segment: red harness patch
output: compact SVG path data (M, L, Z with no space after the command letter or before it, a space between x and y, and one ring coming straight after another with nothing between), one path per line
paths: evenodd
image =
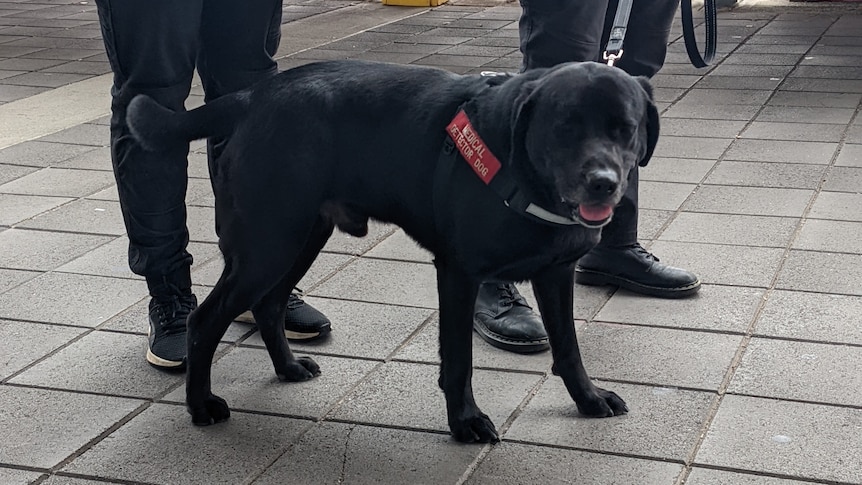
M470 122L465 112L461 109L447 128L447 132L454 142L461 155L487 186L501 168L501 163L485 144Z

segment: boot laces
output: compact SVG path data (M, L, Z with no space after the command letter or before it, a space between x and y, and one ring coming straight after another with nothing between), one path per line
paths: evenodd
M513 306L518 305L530 308L523 296L519 293L514 285L515 284L498 284L499 298L500 306Z
M164 334L169 335L184 332L186 328L186 321L189 315L196 307L196 297L192 294L183 294L178 292L166 297L160 297L155 300L154 309L156 313L159 324Z
M297 289L297 292L291 292L289 296L287 304L287 308L293 310L299 308L305 304L302 298L301 294L302 290Z
M640 255L646 259L656 262L660 262L660 259L646 249L638 242L637 242L630 246L630 249L634 252Z

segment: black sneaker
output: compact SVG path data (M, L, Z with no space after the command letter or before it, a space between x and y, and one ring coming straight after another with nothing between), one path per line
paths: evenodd
M185 369L187 347L186 343L187 325L187 318L197 305L196 297L192 294L175 294L167 297L157 296L151 300L149 306L149 344L146 359L152 366L164 370L180 371Z
M494 347L517 353L532 353L549 349L548 337L541 319L532 309L513 284L505 284L483 283L480 287L475 306L474 321L474 329L480 337Z
M285 330L285 335L288 340L294 340L309 341L319 339L328 335L331 330L331 322L324 314L303 300L299 293L293 291L289 296L284 324ZM252 312L247 310L235 320L255 324Z
M701 283L697 275L689 271L660 263L659 259L644 248L638 243L620 247L597 247L581 258L576 267L576 283L588 285L615 285L637 293L666 298L680 298L694 294L700 289Z

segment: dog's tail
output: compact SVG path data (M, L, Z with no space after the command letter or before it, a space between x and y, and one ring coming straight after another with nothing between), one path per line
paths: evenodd
M137 95L129 103L126 114L126 121L133 137L148 151L161 151L180 144L207 137L229 135L233 130L237 122L246 111L249 101L247 93L240 92L223 96L190 111L173 111L160 105L150 97L145 95Z

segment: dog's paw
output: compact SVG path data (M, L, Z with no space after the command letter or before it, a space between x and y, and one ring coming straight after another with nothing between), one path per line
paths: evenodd
M308 357L300 357L284 366L277 374L280 380L286 382L298 382L308 380L321 374L319 365L312 359Z
M201 406L189 406L187 411L191 414L193 424L199 426L206 426L225 421L230 417L230 410L225 400L211 393L203 402Z
M488 416L483 413L479 412L472 416L450 422L450 428L453 438L459 442L470 443L496 443L500 441L494 425Z
M610 417L628 413L628 408L624 401L614 392L596 387L588 399L576 403L579 411L583 415L589 417Z

